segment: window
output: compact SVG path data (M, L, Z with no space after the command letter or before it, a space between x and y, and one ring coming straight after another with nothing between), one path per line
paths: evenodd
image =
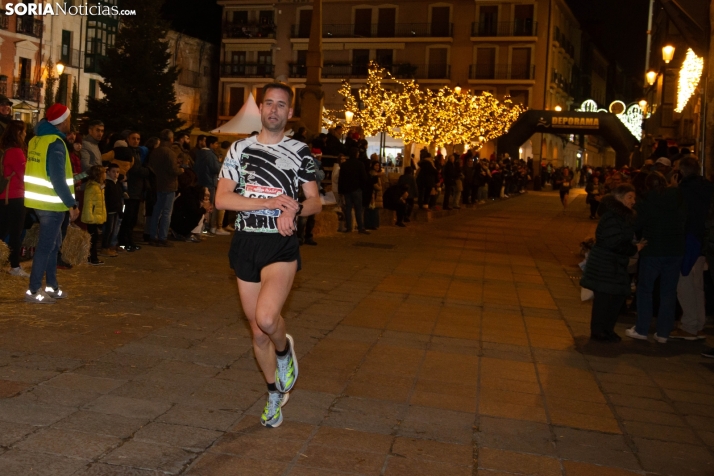
M514 104L521 104L525 106L529 106L529 90L525 89L521 90L522 89L513 89L509 91L511 99Z
M259 12L259 24L262 25L270 25L274 24L274 11L272 10L264 10Z
M272 74L272 51L258 51L257 61L258 65L257 70L257 74L260 76L264 76L267 74Z
M431 48L429 52L428 79L442 79L448 77L448 48Z
M240 110L244 104L245 90L243 87L233 87L229 89L229 102L228 115L235 116Z
M496 79L496 47L477 47L475 70L473 75L473 79Z
M378 37L395 37L396 12L396 8L378 8Z
M517 47L512 49L511 72L511 79L531 79L531 48L527 47Z
M370 59L370 50L364 49L357 49L353 50L352 63L352 74L366 76L368 71L368 67Z
M372 8L359 8L355 10L354 35L360 37L371 37Z
M534 5L530 4L524 4L520 5L515 5L514 14L514 19L513 34L516 36L532 36L535 34L533 21L534 13Z
M59 82L58 87L57 94L56 98L58 103L65 105L69 105L68 97L69 89L68 85L70 84L70 76L66 74L62 74L59 78Z
M450 36L450 6L439 6L437 7L432 7L431 12L432 15L431 20L431 36L440 37L446 37Z
M93 79L89 79L89 84L88 97L94 99L97 97L97 80Z
M312 18L312 9L304 9L299 11L298 37L303 38L309 38L310 34Z
M60 60L63 64L67 65L71 64L71 31L63 30L62 29L61 49Z
M233 23L236 24L248 24L248 11L237 11L233 12Z
M377 63L381 66L387 68L393 64L393 60L394 50L390 49L377 49L375 58Z
M85 70L91 72L98 72L99 64L99 58L107 56L107 50L114 46L116 33L118 28L118 21L115 17L105 16L90 16L87 22L85 50Z
M497 36L498 28L498 6L479 6L478 36Z

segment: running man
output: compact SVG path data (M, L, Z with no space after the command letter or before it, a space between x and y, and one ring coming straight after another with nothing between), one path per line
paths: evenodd
M293 338L287 334L281 311L292 286L295 275L301 266L296 224L297 217L314 215L320 212L322 207L316 182L316 168L308 145L284 136L285 123L292 117L293 90L283 83L269 83L264 88L263 100L260 105L262 128L260 134L233 143L223 163L216 194L216 208L238 212L236 227L229 254L230 263L236 274L239 296L252 330L254 353L268 386L268 400L260 421L264 426L274 428L283 422L281 408L286 402L298 376L298 366ZM306 200L298 204L298 187L302 187Z

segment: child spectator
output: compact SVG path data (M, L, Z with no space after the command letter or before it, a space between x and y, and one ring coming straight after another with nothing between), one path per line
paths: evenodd
M91 236L91 245L89 263L92 265L101 265L105 263L97 258L97 251L99 236L99 227L105 223L107 218L104 193L104 185L106 178L105 168L101 166L93 166L88 170L89 180L85 186L84 202L81 219L83 223L87 224L87 229Z

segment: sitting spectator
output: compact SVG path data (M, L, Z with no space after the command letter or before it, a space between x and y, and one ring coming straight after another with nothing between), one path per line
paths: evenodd
M210 193L207 188L196 185L196 180L192 180L191 183L179 189L179 197L175 200L173 212L171 218L171 228L178 238L188 242L192 242L196 243L200 242L200 231L203 226L203 222L206 214L211 212L212 209Z
M99 229L105 222L107 217L106 210L104 192L104 186L106 178L105 168L101 166L93 166L89 169L88 176L89 179L85 187L84 202L81 218L82 222L87 225L87 230L91 236L91 243L89 263L92 265L101 265L105 263L98 259L97 252L99 237Z
M418 198L418 190L416 180L414 176L414 168L410 166L404 168L404 174L398 178L398 185L407 187L408 192L408 196L405 200L406 205L404 222L408 223L412 214L415 202Z

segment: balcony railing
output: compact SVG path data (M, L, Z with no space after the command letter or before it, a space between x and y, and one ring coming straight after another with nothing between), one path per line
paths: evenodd
M274 73L274 65L270 64L248 63L223 63L221 66L221 77L273 77Z
M397 63L395 64L379 65L390 73L392 77L399 79L448 79L450 76L450 65L443 64L420 65L408 63ZM357 63L329 62L323 64L322 73L322 78L366 78L368 75L368 64L364 63ZM307 66L303 64L290 64L290 77L297 78L306 77L307 71Z
M509 36L514 37L533 36L537 36L537 22L529 19L510 22L473 22L471 36L476 37L505 37Z
M7 30L8 30L9 26L9 17L3 13L1 14L0 15L0 29Z
M43 22L30 16L17 16L17 21L16 32L39 38L42 34Z
M566 92L570 92L571 88L571 83L562 75L553 71L551 81Z
M453 36L453 24L449 23L442 24L420 23L398 23L394 24L327 24L323 25L323 38L368 38L423 37L449 37ZM303 28L299 25L292 25L291 34L292 38L309 38L309 29Z
M524 66L505 64L482 65L472 64L470 68L469 78L476 80L531 80L535 79L535 65Z
M200 88L200 78L201 76L199 72L188 70L182 70L179 75L178 81L180 85L195 88Z
M41 87L27 80L15 79L13 83L13 98L23 100L27 100L39 103L40 99L40 95Z
M85 54L84 61L84 68L85 72L101 74L102 70L102 64L106 57L106 56L99 54Z
M277 26L273 23L238 23L226 22L223 27L223 38L240 38L249 39L256 38L263 39L268 38L270 39L275 38Z

